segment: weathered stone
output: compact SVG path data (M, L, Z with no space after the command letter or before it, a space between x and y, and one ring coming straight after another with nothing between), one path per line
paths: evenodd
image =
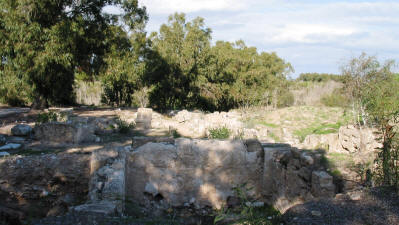
M103 201L99 203L86 204L77 206L76 206L71 209L73 212L82 213L98 214L102 215L113 216L117 216L118 214L118 212L116 204L113 202L107 201Z
M26 138L23 137L11 136L7 138L7 142L10 143L24 144L27 141Z
M258 175L258 170L254 170L249 167L256 167L258 166L247 162L253 160L252 156L248 156L245 145L240 141L198 140L193 140L181 138L176 140L176 144L174 145L163 143L148 143L138 148L133 152L128 154L127 175L128 195L139 202L143 202L145 197L144 193L148 193L162 196L165 201L174 206L182 206L192 199L196 199L195 203L203 206L208 205L218 208L225 202L229 196L233 196L232 187L247 182L258 190L260 189ZM252 153L256 158L256 152Z
M335 187L333 183L333 177L326 172L324 171L313 171L312 176L312 192L315 197L334 197L335 193Z
M311 214L314 216L320 217L322 214L320 211L313 210L312 212L311 210Z
M136 123L136 128L143 129L149 129L151 128L152 114L152 109L150 108L139 108L137 112L137 117L135 121Z
M18 124L12 128L11 131L12 135L19 136L26 136L30 135L31 131L32 131L32 127L28 125L24 124Z
M30 111L30 108L4 108L6 109L1 109L0 114L0 118L3 118L8 117L14 114L17 114L26 113Z
M94 127L84 124L74 123L65 123L53 122L49 123L46 123L35 126L34 131L34 137L44 143L59 144L76 144L88 142L95 142L97 137L94 133Z
M349 126L344 126L339 129L339 142L342 149L347 151L351 153L359 152L373 152L376 148L381 147L381 144L376 141L376 137L373 132L375 130L368 128L356 128L355 126L347 125Z
M6 144L6 140L7 142L5 135L1 135L0 133L0 146Z
M174 144L174 138L172 137L148 137L140 136L136 136L132 138L132 149L135 149L145 144L150 142L157 143L165 143Z
M305 153L302 153L300 157L300 162L301 160L302 165L306 166L310 166L314 164L314 160L312 156L309 155L304 152Z
M76 196L77 199L85 199L88 191L89 173L89 156L82 154L63 154L53 155L45 154L47 155L34 156L14 157L0 158L0 189L1 195L0 202L0 206L15 208L24 216L30 215L33 211L39 213L35 216L46 216L51 209L54 216L60 209L53 208L58 205L65 206L75 203L62 200L68 195Z
M100 150L92 153L91 161L90 163L91 177L89 187L89 203L93 203L109 205L109 202L113 204L117 213L121 215L123 211L126 189L125 181L126 157L126 152L123 147L116 149Z
M68 208L64 205L56 205L56 206L52 208L48 211L46 215L47 217L52 216L59 216L65 214L68 210Z
M0 151L4 151L16 149L20 148L22 145L17 143L11 143L0 147Z

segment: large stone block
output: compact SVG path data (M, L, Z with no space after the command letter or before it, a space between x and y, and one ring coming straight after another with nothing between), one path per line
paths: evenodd
M12 128L11 131L12 135L19 136L26 136L30 135L31 131L32 131L32 127L26 124L18 124Z
M96 138L96 135L94 135L94 127L82 124L63 123L57 122L52 122L50 123L46 123L35 126L34 131L34 135L35 139L39 140L44 143L59 144L77 144L87 142L95 142Z
M154 197L161 196L165 201L174 206L181 206L195 198L194 204L201 206L211 206L219 209L226 202L228 197L234 195L232 188L245 183L255 188L255 192L259 193L260 189L260 183L259 178L261 169L254 169L250 167L258 167L256 158L257 156L256 152L248 152L246 147L242 141L200 140L193 140L182 138L178 138L174 144L160 143L148 143L138 148L134 151L128 154L127 161L127 195L139 202L145 202L146 196L150 195Z
M136 128L143 129L149 129L151 128L152 114L152 109L150 108L139 108L137 113L137 117L135 121L136 123Z

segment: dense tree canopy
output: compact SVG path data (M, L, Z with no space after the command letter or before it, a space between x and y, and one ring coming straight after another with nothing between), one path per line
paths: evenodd
M72 104L74 99L73 86L76 80L87 82L101 80L103 92L103 102L109 105L126 106L147 102L143 93L148 93L151 106L160 110L182 108L212 110L226 110L236 107L242 107L260 104L271 104L278 93L283 92L287 74L292 71L292 67L274 53L259 52L255 47L247 47L243 41L231 42L217 41L215 45L211 45L211 29L206 26L203 18L197 18L187 22L185 15L177 13L169 17L168 22L160 27L159 31L147 36L144 30L147 19L145 8L139 8L137 0L79 0L56 1L50 0L0 0L0 43L5 47L0 50L2 60L0 66L0 101L15 105L32 102L41 107L51 104ZM107 6L117 6L123 10L120 15L106 13L103 9Z
M227 110L235 107L248 106L261 103L270 103L272 90L277 90L286 79L286 75L292 71L292 67L274 53L259 53L255 47L247 47L243 41L238 41L234 43L219 41L211 47L211 30L206 27L202 18L197 18L190 22L186 22L185 14L175 14L169 18L168 24L162 25L159 32L152 34L153 51L159 54L158 64L163 65L157 73L153 73L148 77L155 86L152 96L152 102L156 108L200 108L208 110Z
M73 97L72 87L75 73L84 73L89 79L97 75L104 65L104 58L107 54L118 32L124 32L119 24L123 24L131 29L146 19L145 9L139 8L136 0L78 0L0 0L0 44L5 47L0 50L1 60L1 85L0 90L4 96L9 96L16 92L16 86L6 84L7 80L16 79L15 84L22 83L32 86L31 90L24 94L15 96L16 100L25 103L31 98L35 99L38 104L65 104L72 103ZM123 9L124 13L118 16L108 14L103 11L104 6L114 5ZM123 43L115 41L123 47Z

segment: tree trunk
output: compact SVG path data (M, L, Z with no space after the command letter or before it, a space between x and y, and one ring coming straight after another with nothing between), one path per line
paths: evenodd
M42 96L36 96L31 106L32 109L45 109L49 107L48 102L46 98Z

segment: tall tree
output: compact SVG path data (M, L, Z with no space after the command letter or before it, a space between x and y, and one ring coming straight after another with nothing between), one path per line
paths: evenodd
M0 42L5 48L0 51L1 57L1 76L6 77L13 77L27 83L32 86L31 96L39 106L44 106L48 103L55 104L64 104L71 103L73 99L72 87L75 72L83 72L91 77L99 73L104 64L104 57L109 49L107 32L113 26L128 26L131 30L137 22L146 19L145 8L139 8L136 0L16 0L0 0L0 32ZM104 6L113 5L123 9L122 15L111 15L104 12ZM0 88L7 91L15 87L3 87L8 84L2 83Z
M205 26L203 18L197 18L190 22L186 22L185 14L179 14L177 13L169 17L168 23L161 26L159 33L152 33L151 38L153 46L153 51L162 59L153 59L157 61L165 61L161 64L163 69L150 73L149 80L156 86L151 94L151 101L155 107L162 108L191 108L201 106L201 96L199 95L198 82L204 74L204 70L207 66L209 57L211 30Z

